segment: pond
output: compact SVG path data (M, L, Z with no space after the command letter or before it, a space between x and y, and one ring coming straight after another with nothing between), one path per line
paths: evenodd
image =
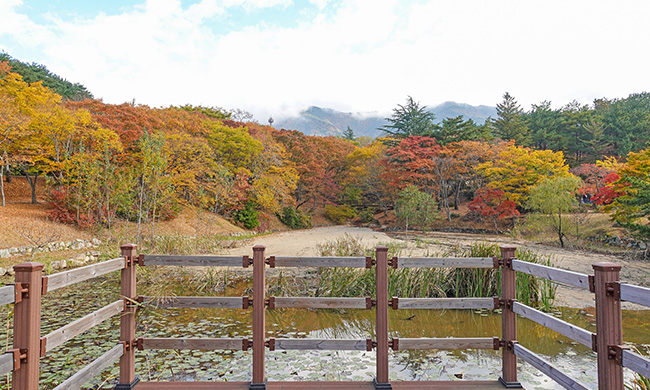
M251 351L202 351L149 350L137 352L136 372L144 381L247 381L251 379L252 359ZM490 350L450 351L392 351L389 359L391 380L493 380L499 377L501 364L499 352ZM375 375L375 352L348 351L266 351L266 374L270 381L313 380L341 380L370 381ZM139 312L137 336L145 337L252 337L252 312L248 310L204 309L159 309L147 308ZM374 338L374 310L317 310L283 309L267 311L267 337L314 338ZM389 310L389 330L392 337L492 337L501 335L501 315L488 311L454 310ZM119 318L113 318L59 347L41 359L41 389L50 389L114 346L119 338ZM591 350L537 324L520 317L518 321L518 337L521 344L544 357L572 377L586 384L596 386L596 355ZM119 281L114 276L101 278L47 294L43 301L43 335L118 299ZM637 346L647 346L650 342L650 311L624 311L624 341ZM595 331L594 310L559 308L553 315L591 331ZM520 380L526 388L552 389L560 387L532 367L520 361ZM87 384L84 388L111 388L119 372L117 364ZM240 295L246 284L239 284L234 288L228 289L224 295ZM8 321L4 337L7 345L11 345L11 330ZM3 378L1 388L7 388L7 378ZM6 307L2 318L7 318Z

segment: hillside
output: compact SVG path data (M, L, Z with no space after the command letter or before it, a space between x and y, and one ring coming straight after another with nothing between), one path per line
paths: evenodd
M299 116L278 120L273 126L277 128L292 129L298 130L308 135L335 136L341 135L349 126L357 137L362 136L376 137L384 135L378 128L386 124L385 117L376 112L355 113L338 111L333 109L312 106L301 112ZM465 103L446 102L428 109L435 115L437 123L448 117L456 117L461 115L466 119L471 119L478 124L483 124L488 117L496 118L496 108L489 106L473 106Z

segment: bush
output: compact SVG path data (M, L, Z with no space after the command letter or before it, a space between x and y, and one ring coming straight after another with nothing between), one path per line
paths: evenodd
M280 221L291 228L294 229L308 228L312 226L311 221L311 216L299 210L289 206L287 206L280 212L277 215Z
M346 223L350 219L356 217L356 213L353 209L346 205L337 206L331 205L327 205L325 208L325 214L327 218L334 222L338 224L342 224Z
M399 221L408 225L424 228L429 227L435 220L440 219L436 202L432 195L419 191L416 186L410 185L399 193L399 197L396 203L395 210Z
M362 223L370 223L375 221L373 212L371 210L365 209L358 214L358 216Z
M242 209L235 211L233 216L235 221L242 223L245 228L251 230L255 228L260 225L258 218L258 213L253 202L247 201Z

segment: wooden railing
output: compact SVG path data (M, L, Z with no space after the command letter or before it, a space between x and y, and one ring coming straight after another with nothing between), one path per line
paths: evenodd
M621 301L627 301L650 307L650 289L621 283L619 279L620 266L610 263L594 264L594 276L516 260L514 247L501 247L501 258L388 258L387 247L377 247L375 257L265 257L264 246L254 246L253 257L137 255L135 245L129 244L121 247L123 257L48 276L42 276L43 264L26 263L15 266L15 285L0 288L0 304L14 304L14 334L13 349L0 356L0 375L12 372L13 390L38 390L39 358L83 332L116 315L120 314L120 343L109 347L108 351L59 385L55 389L76 389L111 365L119 358L120 374L116 389L133 389L140 383L135 371L135 350L153 349L252 350L253 359L250 389L266 389L265 350L341 350L376 351L376 374L374 385L376 389L390 389L388 360L389 350L434 349L502 349L502 374L499 380L507 388L521 387L517 378L517 357L529 363L564 387L571 389L587 389L585 385L569 377L544 359L517 342L517 316L525 317L593 349L597 354L599 389L623 389L623 366L650 378L650 360L624 347L622 338ZM136 294L136 265L253 267L253 297L176 297L162 300ZM253 309L252 340L247 338L136 338L136 308L142 304L160 307L190 308ZM486 298L416 298L388 297L388 268L436 267L481 268L498 268L501 272L501 296ZM334 308L375 309L376 317L375 339L304 339L266 338L265 312L277 308L298 308L329 309ZM267 267L339 267L376 268L376 297L278 297L265 295L265 272ZM502 309L502 337L452 338L388 338L388 308L395 309ZM109 273L121 270L121 299L41 337L41 297L50 291ZM591 291L595 294L597 333L590 332L516 301L516 272L522 272L541 278Z

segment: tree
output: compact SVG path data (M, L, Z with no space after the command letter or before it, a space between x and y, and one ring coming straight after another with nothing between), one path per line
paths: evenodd
M492 121L493 131L495 136L504 140L515 140L515 144L525 146L529 144L529 132L523 111L514 98L507 91L503 96L503 101L497 105L497 110L498 118Z
M426 110L426 106L422 106L413 100L411 96L408 96L406 105L398 105L398 108L393 109L393 113L390 118L384 118L390 123L377 129L389 135L398 138L405 138L411 136L432 136L438 127L435 123L435 115Z
M478 190L474 198L469 205L470 210L477 213L482 217L486 217L491 218L494 224L496 234L499 234L497 221L500 219L514 218L520 215L514 202L506 198L505 194L502 190L489 188L484 187Z
M582 184L582 180L572 175L571 176L559 177L544 181L533 187L530 192L530 196L527 202L527 207L532 210L538 211L547 214L551 219L551 223L558 236L559 241L562 248L565 246L565 228L563 225L563 215L571 211L577 204L576 193Z
M356 140L355 139L354 133L348 124L346 131L345 129L343 132L343 138L352 141Z
M437 212L437 205L434 198L429 194L419 191L417 187L409 185L399 193L395 209L398 220L405 224L407 231L409 225L424 228L428 227L433 221L439 219Z
M558 110L552 110L550 101L543 101L539 104L533 104L531 111L526 114L527 122L530 132L532 146L538 149L547 149L560 150L562 143L562 138L559 132L561 122L560 118L560 114Z
M472 119L466 120L461 115L453 118L448 117L444 119L438 131L434 135L438 143L443 146L453 142L457 142L473 140L485 140L490 139L490 131L488 127L484 125L480 126L475 123Z

